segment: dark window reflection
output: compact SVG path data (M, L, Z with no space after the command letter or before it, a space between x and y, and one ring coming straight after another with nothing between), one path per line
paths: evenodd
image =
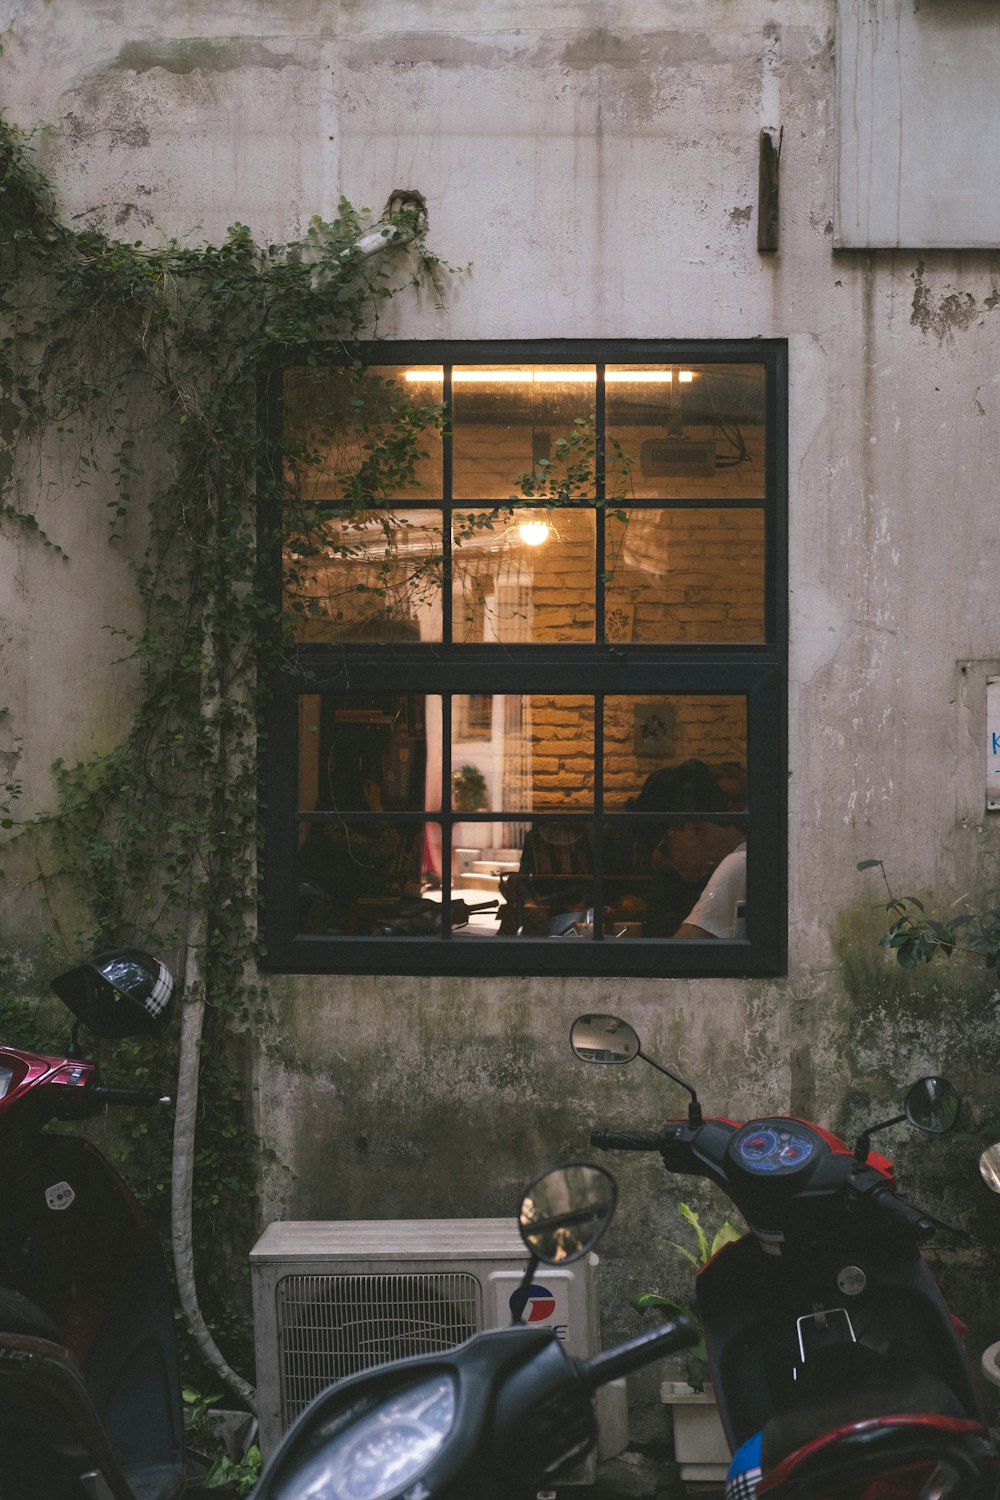
M309 933L372 934L398 917L403 906L419 903L425 834L424 824L377 818L344 817L336 821L316 822L306 825L298 853L296 876L299 932Z

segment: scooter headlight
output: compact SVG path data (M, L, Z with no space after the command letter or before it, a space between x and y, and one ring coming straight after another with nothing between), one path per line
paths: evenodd
M450 1373L442 1372L391 1396L332 1438L296 1476L296 1500L386 1500L398 1494L427 1468L440 1451L454 1424L456 1406L455 1383Z

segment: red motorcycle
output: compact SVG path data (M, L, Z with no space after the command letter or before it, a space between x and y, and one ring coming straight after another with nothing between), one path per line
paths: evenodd
M168 1024L174 1000L172 975L159 961L133 949L98 956L54 980L51 987L78 1017L65 1056L40 1055L16 1048L0 1046L0 1457L0 1497L16 1500L176 1500L184 1490L183 1416L171 1301L159 1239L128 1188L96 1148L74 1135L44 1129L50 1122L84 1120L108 1106L156 1106L166 1102L140 1090L104 1086L96 1065L82 1057L77 1038L82 1024L103 1038L158 1033Z
M582 1016L572 1025L571 1044L576 1057L593 1064L626 1064L641 1056L691 1095L687 1119L670 1121L657 1131L597 1131L590 1142L599 1149L656 1152L668 1171L708 1178L725 1192L747 1220L751 1233L721 1249L697 1276L697 1296L719 1411L732 1452L744 1458L731 1469L728 1495L776 1500L990 1500L1000 1492L1000 1457L990 1439L955 1323L919 1252L919 1244L944 1225L897 1195L891 1161L870 1151L871 1133L904 1120L935 1134L951 1129L960 1104L954 1087L942 1078L924 1078L909 1089L904 1112L865 1130L854 1149L818 1125L780 1115L742 1123L704 1117L692 1085L644 1054L634 1028L613 1015Z

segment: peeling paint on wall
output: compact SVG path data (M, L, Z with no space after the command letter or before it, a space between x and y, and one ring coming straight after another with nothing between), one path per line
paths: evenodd
M923 333L932 335L943 341L955 333L967 330L981 315L993 311L1000 301L1000 290L995 286L981 306L970 291L949 291L936 294L928 279L925 262L920 259L911 275L914 287L910 322Z

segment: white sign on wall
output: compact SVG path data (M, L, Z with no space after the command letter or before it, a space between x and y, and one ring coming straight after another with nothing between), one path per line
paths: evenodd
M1000 678L992 677L987 680L986 700L986 810L1000 810Z
M997 107L997 81L1000 76L1000 7L995 0L838 0L837 61L838 162L834 243L839 248L902 247L995 247L1000 241L1000 111Z

